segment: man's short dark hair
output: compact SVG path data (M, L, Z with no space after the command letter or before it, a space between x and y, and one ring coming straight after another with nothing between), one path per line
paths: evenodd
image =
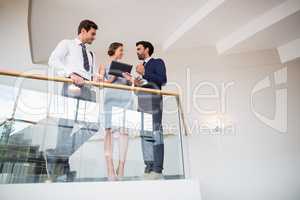
M140 41L136 43L136 46L141 45L146 49L147 47L149 50L149 56L153 56L152 55L154 51L154 48L152 44L150 42L146 41Z
M90 20L85 20L81 21L78 27L78 35L80 34L82 29L84 29L88 32L91 28L93 28L97 30L98 28L97 24Z

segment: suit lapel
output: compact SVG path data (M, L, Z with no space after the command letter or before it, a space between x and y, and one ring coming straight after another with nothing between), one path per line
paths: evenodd
M154 59L152 57L144 66L146 70L147 65L148 67Z

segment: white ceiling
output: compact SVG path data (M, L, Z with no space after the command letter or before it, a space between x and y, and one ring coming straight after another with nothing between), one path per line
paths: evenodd
M100 28L95 46L96 51L104 53L109 43L115 41L120 41L133 48L136 41L143 39L152 41L156 46L162 48L167 41L171 39L172 42L167 46L166 50L185 48L209 46L216 47L219 42L225 39L233 33L239 30L249 23L259 19L263 15L273 9L287 2L288 0L185 0L116 0L104 1L94 0L32 0L32 5L30 22L31 26L31 36L33 57L36 62L45 61L59 40L66 38L75 38L77 26L80 20L87 18L96 21ZM286 17L254 34L233 46L230 50L234 52L276 48L300 37L300 10L294 14ZM289 0L297 3L298 0ZM212 9L206 12L205 8ZM179 31L183 32L179 34L175 34ZM192 16L193 22L189 21Z
M102 1L96 0L32 0L31 23L32 46L34 58L37 62L47 59L51 51L60 40L64 38L75 38L78 24L81 20L86 18L94 20L100 27L96 43L96 50L101 51L107 47L111 41L120 41L124 42L128 45L134 46L135 42L142 39L149 40L158 45L164 41L172 31L181 24L184 20L207 0L190 0L186 1L180 0L113 0Z
M285 1L283 0L228 0L223 3L219 8L204 19L200 21L197 25L175 44L174 45L179 48L182 47L190 47L191 45L202 46L215 46L215 44L225 36L229 35L231 33L263 13L267 10Z
M296 12L298 13L294 14L267 28L252 37L248 39L244 42L240 44L235 46L232 51L236 51L241 52L265 49L276 48L283 45L289 43L287 42L293 41L299 38L300 38L300 12Z

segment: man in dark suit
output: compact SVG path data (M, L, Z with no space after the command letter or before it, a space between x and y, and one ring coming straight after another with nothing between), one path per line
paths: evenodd
M158 179L162 178L164 154L163 127L162 129L162 109L163 103L161 95L139 92L138 95L138 108L141 113L142 123L141 134L142 140L142 144L143 156L146 167L145 168L145 178L150 179ZM156 59L151 57L154 51L154 47L150 42L144 41L140 41L136 43L137 55L139 60L144 62L136 66L136 71L139 77L135 79L135 84L139 86L154 89L158 89L160 90L162 86L166 84L167 80L165 62L161 59ZM145 113L152 115L152 131L146 130L144 128L144 117Z

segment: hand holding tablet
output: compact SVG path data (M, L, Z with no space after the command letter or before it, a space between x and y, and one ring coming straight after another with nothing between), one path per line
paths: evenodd
M123 77L123 73L127 73L130 74L133 66L128 64L123 63L115 61L112 61L109 72L110 75L118 76L119 77Z

